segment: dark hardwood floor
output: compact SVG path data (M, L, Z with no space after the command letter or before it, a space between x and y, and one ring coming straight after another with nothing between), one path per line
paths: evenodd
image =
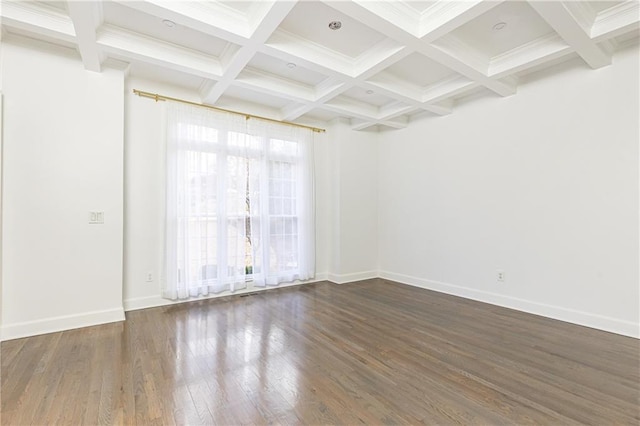
M273 290L246 297L236 296L131 312L125 322L2 342L1 424L191 424L435 424L639 424L639 340L381 280L370 280L341 286L325 283Z

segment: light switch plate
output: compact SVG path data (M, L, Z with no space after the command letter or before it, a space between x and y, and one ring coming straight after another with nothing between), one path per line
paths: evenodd
M93 211L89 212L89 224L104 224L104 212L100 211Z

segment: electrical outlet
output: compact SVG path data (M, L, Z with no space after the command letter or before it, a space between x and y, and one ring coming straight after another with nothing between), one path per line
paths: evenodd
M505 274L503 270L497 270L496 273L496 278L498 282L504 282L505 280Z
M153 273L150 271L148 271L146 277L146 282L152 282L153 280Z

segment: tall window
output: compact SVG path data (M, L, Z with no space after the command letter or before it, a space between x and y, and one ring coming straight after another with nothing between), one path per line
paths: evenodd
M173 299L182 298L247 287L247 282L261 286L312 278L314 274L315 247L314 230L312 132L306 129L268 122L191 106L171 103L168 107L167 134L166 214L164 296Z

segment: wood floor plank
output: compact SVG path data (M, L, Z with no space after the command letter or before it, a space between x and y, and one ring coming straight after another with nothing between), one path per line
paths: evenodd
M42 424L192 424L484 424L627 424L640 425L640 346L638 340L507 309L377 279L340 286L325 282L270 291L247 297L234 296L130 312L125 322L2 342L0 417L3 425Z

